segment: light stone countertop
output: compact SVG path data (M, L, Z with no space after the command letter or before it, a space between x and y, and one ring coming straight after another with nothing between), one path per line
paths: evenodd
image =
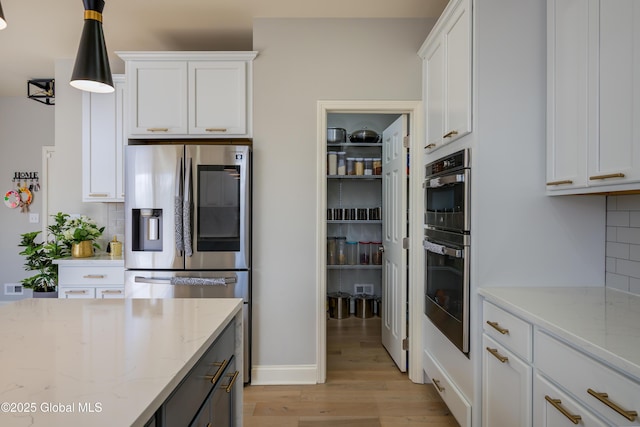
M142 426L165 400L231 320L242 311L242 299L24 299L0 308L0 426L65 426Z
M480 288L478 292L488 301L496 303L526 320L543 328L565 340L587 353L613 366L640 382L640 296L602 287L580 287L578 288Z
M114 266L119 266L124 267L124 259L122 256L114 257L107 253L99 253L91 257L78 258L67 257L54 260L53 263L63 265L93 267Z

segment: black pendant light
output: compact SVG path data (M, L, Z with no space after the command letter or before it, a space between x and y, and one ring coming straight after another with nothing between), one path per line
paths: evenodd
M7 27L7 23L4 16L1 3L0 4L0 30L1 30Z
M114 87L104 37L102 25L102 13L105 3L103 0L83 0L85 10L84 15L84 26L80 42L70 83L72 86L85 91L103 93L114 92Z

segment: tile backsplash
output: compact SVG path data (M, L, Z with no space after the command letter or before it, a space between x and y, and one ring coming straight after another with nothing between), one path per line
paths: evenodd
M640 294L640 195L607 196L606 263L606 271L605 280L606 286L631 292L635 294Z
M125 218L124 203L107 203L107 219L102 237L104 245L101 244L102 249L106 251L106 243L112 240L115 234L120 242L124 240L125 226Z

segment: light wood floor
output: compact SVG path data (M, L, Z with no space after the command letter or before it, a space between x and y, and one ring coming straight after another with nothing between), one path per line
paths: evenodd
M327 379L326 384L293 386L245 386L244 391L244 427L401 427L459 427L432 385L413 384L407 376L399 371L380 342L380 318L361 319L351 317L346 319L329 319L327 325Z

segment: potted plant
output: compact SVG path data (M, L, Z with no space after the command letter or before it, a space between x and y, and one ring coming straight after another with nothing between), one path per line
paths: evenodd
M34 297L57 297L58 266L52 261L69 255L70 251L70 243L65 242L62 237L62 232L66 218L61 212L54 216L54 223L48 227L48 232L50 233L49 240L45 239L41 242L35 242L40 231L30 232L22 234L19 246L24 248L19 254L25 256L26 260L24 266L26 271L34 271L36 274L20 281L24 287L32 289L34 293Z
M71 253L72 257L80 258L93 256L94 248L100 249L99 245L96 241L102 234L105 227L98 227L95 222L88 217L84 215L76 217L72 217L68 214L58 213L55 218L61 217L64 221L61 227L61 232L62 240L71 246Z

